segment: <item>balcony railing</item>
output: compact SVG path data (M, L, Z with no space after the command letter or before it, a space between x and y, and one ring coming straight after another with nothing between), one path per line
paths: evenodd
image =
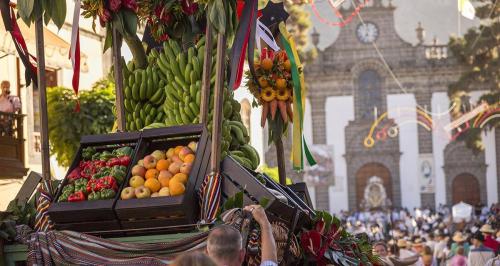
M435 60L447 59L448 57L448 49L447 45L427 45L429 46L425 46L425 55L426 59Z
M18 139L18 138L22 138L23 134L23 121L24 115L20 114L12 113L0 112L0 136L3 137L12 137Z

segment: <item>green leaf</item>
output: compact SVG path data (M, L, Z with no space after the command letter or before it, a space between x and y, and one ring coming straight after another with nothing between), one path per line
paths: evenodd
M136 35L137 29L138 19L137 15L133 12L129 10L126 10L122 11L123 15L122 14L123 20L124 31L128 36L132 36Z
M108 51L106 50L112 47L112 26L108 23L106 26L106 35L103 50L103 52Z
M268 205L270 200L268 198L264 197L262 197L261 199L260 197L259 204L259 205L263 207L264 208L266 208Z
M226 23L226 15L224 9L224 5L222 1L223 0L214 0L211 4L210 9L210 13L209 15L210 21L218 33L223 34L225 33Z
M49 10L51 10L51 17L54 23L58 28L59 29L61 29L65 21L66 15L66 0L52 0L52 4Z
M22 20L29 26L30 22L31 24L31 20L30 18L32 14L34 6L34 1L36 0L18 0L17 3L18 13Z
M236 193L234 197L235 198L234 203L234 207L239 208L243 208L243 197L244 193L245 192L241 191L237 193Z

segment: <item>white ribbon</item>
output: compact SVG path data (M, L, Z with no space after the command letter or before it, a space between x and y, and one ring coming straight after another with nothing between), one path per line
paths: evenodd
M261 51L261 47L260 40L262 39L269 47L275 51L279 51L281 49L280 48L276 42L270 30L261 22L257 18L256 32L255 37L258 51Z
M81 4L80 0L75 0L75 4L73 20L71 38L70 57L72 64L73 68L75 68L76 60L76 54L75 56L76 51L77 37L79 29L80 8Z

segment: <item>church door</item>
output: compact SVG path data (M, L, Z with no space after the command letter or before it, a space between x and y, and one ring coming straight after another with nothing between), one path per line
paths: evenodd
M382 193L388 200L393 201L392 196L392 181L390 172L387 167L381 164L377 163L367 163L358 170L356 174L356 206L359 208L364 208L362 205L366 202L365 195L367 194L366 192L371 190L377 192L376 194ZM373 181L378 184L380 183L383 187L383 190L373 184Z
M468 173L464 173L459 175L453 180L452 187L452 199L453 205L462 201L469 204L474 205L480 203L480 191L478 179L474 176Z

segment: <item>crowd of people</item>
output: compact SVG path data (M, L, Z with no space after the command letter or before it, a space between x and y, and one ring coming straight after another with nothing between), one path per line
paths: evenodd
M415 208L411 212L407 209L400 209L358 212L341 212L340 217L348 231L354 234L366 234L373 242L374 252L380 256L385 265L402 265L435 266L447 265L454 266L481 266L488 265L500 266L499 246L500 240L500 233L499 226L500 218L499 205L495 204L488 208L487 206L478 207L469 219L455 220L449 207L441 205L435 211L428 208L424 209Z

